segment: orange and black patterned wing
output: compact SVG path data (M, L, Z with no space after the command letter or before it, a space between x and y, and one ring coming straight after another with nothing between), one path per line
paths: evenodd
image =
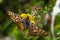
M48 32L44 31L46 30L41 29L35 24L31 23L30 25L29 32L27 32L31 35L37 36L38 35L43 36L47 36L48 34Z
M25 30L25 28L22 22L25 20L21 18L23 17L21 17L17 14L11 11L9 11L7 12L10 17L13 21L14 22L17 24L19 29L24 30Z

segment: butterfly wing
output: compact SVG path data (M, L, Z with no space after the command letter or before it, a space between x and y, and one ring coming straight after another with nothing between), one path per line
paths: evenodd
M38 35L43 36L47 36L48 34L48 32L44 31L46 30L41 29L35 24L31 23L30 25L29 32L27 32L31 35L36 35L34 36Z
M19 29L24 30L25 30L25 28L22 22L25 20L21 18L23 17L21 17L17 14L13 12L9 11L8 10L8 14L13 21L14 22L17 24Z

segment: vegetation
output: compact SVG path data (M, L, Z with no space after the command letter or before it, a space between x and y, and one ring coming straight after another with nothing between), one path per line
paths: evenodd
M53 40L53 39L50 28L51 28L50 24L51 26L51 13L54 6L56 2L56 0L0 0L0 36L1 38L10 37L14 40ZM29 16L29 20L31 20L28 22L32 22L34 24L38 25L38 27L46 31L47 33L48 31L48 35L46 36L45 36L37 35L39 36L35 35L29 35L28 33L29 29L27 29L23 31L20 29L18 29L18 24L17 26L16 22L14 22L8 14L8 11L10 11L17 14L23 18L24 19L28 18L26 17ZM59 17L60 19L60 15L59 13L56 17L55 21L54 28L56 39L56 40L60 40L60 21ZM46 14L50 15L49 16L47 20L45 18ZM46 23L46 24L45 25L45 23ZM29 26L28 25L28 27L29 27ZM33 31L33 30L32 29L32 31Z

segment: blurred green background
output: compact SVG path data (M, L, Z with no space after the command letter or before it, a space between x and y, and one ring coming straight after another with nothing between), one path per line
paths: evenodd
M48 13L51 17L51 13L54 6L56 2L56 0L0 0L0 37L4 37L8 36L14 38L14 40L52 40L52 38L50 30L50 23L45 25L44 24L45 19L44 21L44 19L45 17L39 15L43 14L41 15L46 15ZM13 22L7 14L7 11L10 10L20 15L20 14L25 13L30 13L32 16L32 14L34 11L33 6L34 8L34 4L35 5L39 7L41 7L41 8L36 16L35 21L39 26L40 27L44 29L44 30L48 30L49 35L47 36L30 36L32 35L27 36L27 31L29 30L22 31L17 29L17 25ZM59 40L60 40L60 14L59 14L56 16L54 30L55 28L54 32L55 30L56 39ZM37 21L39 19L43 21L39 23Z

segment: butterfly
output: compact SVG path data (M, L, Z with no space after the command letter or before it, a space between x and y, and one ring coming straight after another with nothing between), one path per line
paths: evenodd
M19 15L11 11L9 11L7 12L10 17L13 21L14 22L17 24L19 29L22 30L27 30L28 28L28 33L29 35L33 35L37 36L38 35L43 36L47 36L48 34L49 33L44 30L38 27L39 26L29 21L29 16L25 18L27 19L24 19Z

